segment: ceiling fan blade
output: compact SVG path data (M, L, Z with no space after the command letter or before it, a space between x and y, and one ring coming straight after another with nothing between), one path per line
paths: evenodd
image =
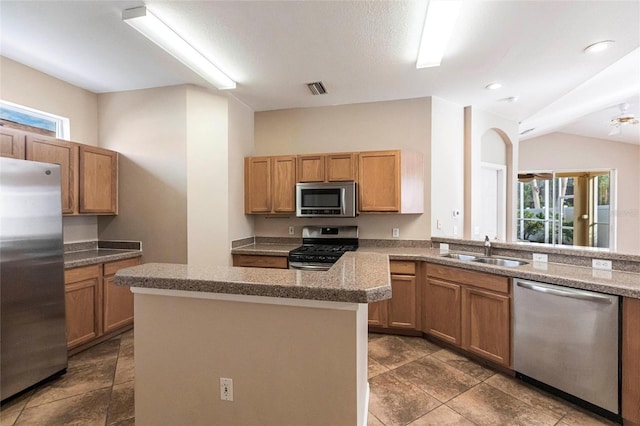
M617 135L621 133L621 131L620 126L616 126L612 128L612 130L607 134L610 136Z

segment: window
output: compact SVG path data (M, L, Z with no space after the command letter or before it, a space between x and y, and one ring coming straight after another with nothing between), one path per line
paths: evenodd
M518 191L517 232L518 240L531 242L606 248L611 248L610 224L611 196L613 192L609 171L552 172L522 173L518 175Z
M6 101L0 101L0 121L4 125L21 129L49 135L62 139L69 140L69 119L64 117L59 116L16 104Z

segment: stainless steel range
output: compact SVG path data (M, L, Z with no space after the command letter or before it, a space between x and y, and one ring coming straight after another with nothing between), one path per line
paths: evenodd
M302 229L303 245L289 253L289 264L291 269L314 270L322 271L330 269L333 264L347 251L355 251L358 247L358 230L357 226L340 226L336 227L322 226L307 226Z

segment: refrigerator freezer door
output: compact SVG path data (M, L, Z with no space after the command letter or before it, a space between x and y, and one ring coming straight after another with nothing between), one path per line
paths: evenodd
M0 396L3 400L53 375L65 370L67 366L62 225L59 165L0 158L0 313L1 317Z

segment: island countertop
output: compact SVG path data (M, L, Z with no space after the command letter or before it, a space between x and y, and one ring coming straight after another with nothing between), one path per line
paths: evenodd
M244 295L355 303L369 303L391 298L391 292L388 255L379 253L360 253L352 252L344 254L329 271L309 271L218 266L203 267L180 264L171 264L151 263L120 270L115 277L115 284L132 287Z

